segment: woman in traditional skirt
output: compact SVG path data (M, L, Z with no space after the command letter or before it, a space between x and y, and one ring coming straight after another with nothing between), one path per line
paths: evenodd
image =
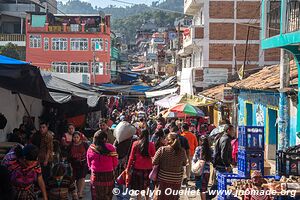
M34 192L34 185L37 181L43 196L43 200L47 200L47 196L45 184L42 176L40 164L37 160L39 151L37 147L31 144L24 147L18 146L14 148L7 154L5 156L2 162L2 164L8 169L9 173L10 182L12 185L14 192L14 199L19 200L36 200L37 196Z
M113 196L112 192L114 185L114 170L118 164L118 156L115 147L107 142L107 134L101 131L94 134L93 143L89 148L87 154L87 162L88 166L91 171L91 176L90 180L91 186L91 195L93 200L111 200Z
M181 187L181 184L183 176L183 168L187 162L187 157L185 151L180 144L180 140L177 133L169 133L167 137L167 143L168 145L164 147L160 147L156 153L153 159L153 165L158 165L158 178L157 189L155 193L156 194L154 199L161 200L179 200L179 191ZM172 190L172 194L168 195L166 193L167 189Z
M133 170L131 181L130 185L133 190L145 190L150 187L150 182L149 175L152 169L152 158L155 154L155 145L153 142L149 142L149 132L147 129L143 129L139 138L139 140L134 142L132 148L129 159L127 170ZM138 200L141 199L141 195L138 195ZM149 199L149 196L146 196L146 199Z
M78 193L79 198L83 198L83 193L85 182L85 178L87 174L88 170L86 159L88 144L85 142L81 140L81 136L80 132L75 131L73 135L73 140L70 146L69 152L70 158L69 158L73 171L73 177L76 182Z
M76 186L75 182L71 176L65 175L66 174L66 170L63 164L60 163L55 165L54 166L52 170L52 175L49 179L48 181L47 188L49 200L69 200L69 195L72 196L72 200L78 200L78 195Z

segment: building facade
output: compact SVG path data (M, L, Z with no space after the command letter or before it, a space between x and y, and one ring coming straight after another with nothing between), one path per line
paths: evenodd
M292 0L263 0L261 8L261 26L262 30L261 32L262 48L268 50L272 50L276 48L280 48L285 51L289 52L292 56L296 64L298 71L300 66L300 48L299 50L300 42L300 2ZM289 102L288 93L287 93L289 85L283 82L288 82L289 76L285 77L285 74L289 75L290 65L284 65L284 53L283 51L281 59L282 63L280 72L281 80L281 85L279 107L279 140L278 149L282 149L290 146L295 145L294 138L300 139L300 110L299 83L298 86L298 98L297 109ZM296 128L292 129L287 125L296 120ZM296 118L291 116L290 112L297 113Z
M179 52L183 59L183 70L188 71L193 77L194 87L204 88L212 85L226 82L237 74L237 71L244 65L244 73L252 73L259 68L266 65L270 65L278 63L279 57L279 50L262 50L259 37L260 33L259 29L260 25L260 5L261 1L257 0L249 0L245 1L239 0L224 1L218 0L185 0L184 5L184 13L193 17L192 25L184 31L183 49ZM194 68L193 70L187 68Z
M74 14L70 15L57 15L38 13L32 13L27 16L26 31L26 61L30 62L34 65L39 67L44 70L60 73L80 73L83 75L90 75L91 80L86 82L95 83L103 83L110 82L110 45L111 41L110 34L110 16L107 15L102 17L98 15L78 15Z
M18 0L19 1L11 0L0 0L0 46L4 46L8 44L8 43L12 43L16 45L21 47L25 47L25 39L26 41L25 34L25 24L26 12L44 11L45 13L47 10L51 13L56 13L57 7L57 0L50 0L43 2L39 0L34 1Z

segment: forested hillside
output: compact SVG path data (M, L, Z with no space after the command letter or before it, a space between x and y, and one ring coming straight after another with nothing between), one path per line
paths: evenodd
M160 3L154 1L150 7L144 4L132 5L133 6L120 7L112 6L104 8L94 7L89 3L78 0L71 0L65 3L58 2L58 9L64 13L88 14L92 14L99 13L99 11L103 11L104 13L112 15L112 29L117 32L124 34L129 41L133 41L136 30L138 28L145 22L151 19L154 19L157 26L162 26L173 25L175 19L179 17L183 17L183 14L165 11L159 11L164 9L183 13L183 0L166 0Z

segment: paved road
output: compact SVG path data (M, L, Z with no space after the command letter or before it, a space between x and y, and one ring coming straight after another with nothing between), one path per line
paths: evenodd
M89 179L87 176L86 183L84 193L84 199L89 200L93 199L91 198L90 187ZM180 200L200 200L200 196L191 195L187 196L183 195L180 198ZM190 182L191 186L189 187L192 191L195 187L193 182L192 182ZM133 200L137 198L132 198L129 200ZM116 200L116 197L114 197L113 200ZM184 189L186 188L181 188Z

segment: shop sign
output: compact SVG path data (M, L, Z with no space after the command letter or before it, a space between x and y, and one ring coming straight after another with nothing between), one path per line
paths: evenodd
M226 103L233 103L234 98L234 94L231 88L224 88L223 93L223 102Z

